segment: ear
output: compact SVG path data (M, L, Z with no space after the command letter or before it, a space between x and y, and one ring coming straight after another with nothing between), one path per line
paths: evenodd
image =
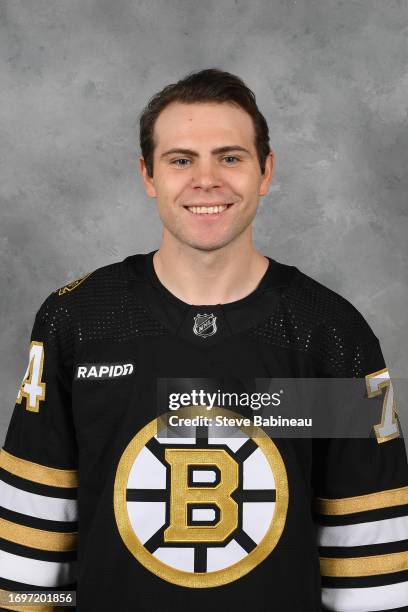
M142 179L146 193L148 196L153 198L156 197L156 192L154 184L153 177L150 177L148 174L144 158L141 156L139 159L140 172L142 177Z
M275 164L275 160L274 155L272 151L270 151L266 158L265 163L265 171L262 176L262 180L260 186L260 191L259 195L262 196L266 195L268 193L271 182Z

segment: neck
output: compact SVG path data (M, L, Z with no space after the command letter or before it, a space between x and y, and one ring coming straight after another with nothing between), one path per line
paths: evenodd
M161 283L176 297L189 304L203 305L208 304L224 304L238 300L245 297L255 290L268 267L270 261L253 247L252 242L247 240L245 245L238 240L219 249L210 251L201 250L173 240L166 240L164 235L159 250L154 254L153 263L156 274Z

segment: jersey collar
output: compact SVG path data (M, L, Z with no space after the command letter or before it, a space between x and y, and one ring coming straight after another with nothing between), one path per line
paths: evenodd
M226 304L194 305L182 301L169 291L158 279L153 263L154 250L148 253L133 255L123 261L126 277L146 309L172 333L203 349L212 347L235 334L240 333L258 324L272 313L277 306L283 292L298 271L295 266L288 266L268 257L269 265L256 289L243 298ZM137 282L137 290L134 283Z

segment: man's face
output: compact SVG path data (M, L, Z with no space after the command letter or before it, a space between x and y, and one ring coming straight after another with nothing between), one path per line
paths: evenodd
M259 197L266 194L270 184L273 168L273 153L267 156L265 174L261 173L255 145L255 135L251 116L240 107L227 103L204 103L184 104L176 102L166 107L157 118L154 133L155 147L153 161L153 178L148 177L143 158L140 158L140 166L144 183L148 196L157 198L159 215L166 231L175 239L194 248L208 251L218 249L227 245L246 230L250 236L250 225L256 213ZM211 213L206 212L211 205L223 207Z

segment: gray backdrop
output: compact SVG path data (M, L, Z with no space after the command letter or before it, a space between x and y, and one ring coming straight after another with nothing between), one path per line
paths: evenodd
M239 74L256 93L259 105L268 121L277 164L271 192L262 201L255 225L254 240L258 249L282 262L293 264L351 301L366 318L379 338L399 396L399 408L404 428L408 432L407 400L408 296L407 282L408 52L408 3L404 0L337 1L333 0L69 0L0 0L0 122L1 274L0 433L3 439L20 382L26 367L28 342L35 312L51 291L82 274L136 252L145 252L158 247L161 229L154 202L145 196L138 173L137 115L152 93L192 70L215 66Z

